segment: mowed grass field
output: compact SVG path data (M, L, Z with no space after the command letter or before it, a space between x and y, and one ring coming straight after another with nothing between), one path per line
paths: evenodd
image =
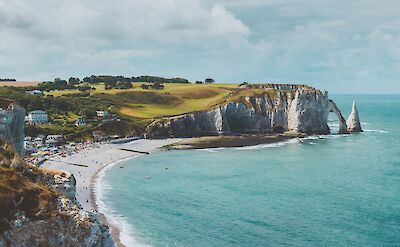
M174 116L196 111L205 110L215 105L224 101L234 92L240 87L236 84L193 84L171 83L165 83L163 90L143 89L139 86L144 83L133 83L133 88L125 90L117 89L106 90L102 84L94 86L97 89L91 91L91 97L98 97L112 102L114 106L114 110L123 115L137 119L149 120L169 116ZM77 94L82 93L77 90L64 90L60 91L54 91L47 93L56 97L71 94Z

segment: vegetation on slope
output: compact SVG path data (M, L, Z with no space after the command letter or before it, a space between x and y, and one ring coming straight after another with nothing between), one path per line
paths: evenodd
M0 150L0 233L9 228L10 221L22 214L29 219L36 220L45 219L52 216L56 213L56 201L58 194L52 190L45 184L40 182L40 174L37 169L29 168L14 159L14 154L10 145L0 142L1 149Z

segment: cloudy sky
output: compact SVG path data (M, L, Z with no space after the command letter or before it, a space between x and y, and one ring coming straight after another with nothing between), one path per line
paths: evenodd
M9 77L21 80L47 80L57 77L84 76L94 74L108 74L129 76L147 74L169 77L181 76L194 81L210 77L219 82L290 82L306 83L335 92L400 92L400 0L334 0L330 1L310 0L160 0L153 1L137 0L22 0L15 1L0 0L0 78Z

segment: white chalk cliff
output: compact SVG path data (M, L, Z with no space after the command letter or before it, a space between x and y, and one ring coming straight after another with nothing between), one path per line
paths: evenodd
M310 134L329 134L330 130L327 124L329 112L331 111L335 112L339 119L341 126L340 133L347 133L347 126L339 110L334 102L329 100L328 93L323 91L304 86L300 87L296 85L285 89L265 88L255 90L245 89L252 96L237 97L233 99L228 99L223 103L216 106L206 111L201 111L183 115L158 120L149 125L146 130L147 138L187 137L228 134L238 134L281 133L285 131Z
M362 130L360 121L357 107L355 101L353 101L352 110L347 120L348 131L352 133L355 132L361 132L364 130Z

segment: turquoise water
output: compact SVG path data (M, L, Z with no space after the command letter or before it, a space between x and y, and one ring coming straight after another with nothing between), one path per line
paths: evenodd
M154 246L400 246L400 95L358 95L354 96L334 95L334 99L347 117L354 97L357 102L365 133L346 136L330 136L324 139L313 138L301 141L297 140L285 144L256 146L258 147L189 151L177 151L159 152L123 162L124 169L120 169L119 165L109 169L103 179L105 183L103 198L108 208L112 211L120 226L124 226L123 241L131 246L133 236L138 243ZM337 124L331 121L334 128Z

